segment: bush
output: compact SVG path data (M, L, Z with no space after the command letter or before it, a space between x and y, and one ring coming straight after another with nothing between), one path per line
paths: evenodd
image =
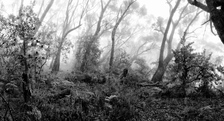
M200 80L201 82L199 83L201 83L197 90L198 93L199 91L202 95L207 97L212 96L212 94L209 85L211 82L217 78L217 76L214 71L213 67L215 65L210 62L209 61L211 57L211 53L209 56L206 56L206 52L205 50L201 53L197 53L193 52L194 50L191 45L193 44L191 42L190 44L184 45L183 46L181 49L173 52L174 53L174 57L175 59L173 64L169 68L171 80L174 82L180 82L182 83L178 86L181 88L181 91L177 91L176 89L176 92L180 92L184 94L181 95L186 96L187 94L187 89L192 88L190 89L195 89L190 87L195 87L195 83Z

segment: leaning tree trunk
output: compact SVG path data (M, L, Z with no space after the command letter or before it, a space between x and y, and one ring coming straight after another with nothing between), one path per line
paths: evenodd
M131 5L135 3L135 1L131 1L126 8L118 20L115 24L115 25L112 31L111 37L112 43L111 52L109 64L109 70L112 71L113 67L114 56L115 46L115 39L116 31L119 25L123 19L124 19L127 14L128 10L130 9Z
M206 0L206 5L196 0L188 0L188 1L190 4L202 9L203 10L206 12L210 13L210 18L214 25L215 29L216 29L219 36L223 44L224 44L224 1L222 0ZM217 9L217 7L221 7L221 10Z
M164 57L165 44L167 40L168 33L173 17L179 5L181 0L178 0L175 6L172 10L168 21L166 29L164 35L163 40L161 46L159 60L159 64L157 69L155 73L152 78L153 83L154 82L158 82L162 81L164 73L165 73L166 69L164 62L163 55Z
M109 64L109 69L111 72L113 65L114 56L115 44L115 31L113 36L112 34L112 41L111 52Z
M219 10L215 7L217 7L215 4L216 0L206 0L207 5L210 11L210 18L214 25L221 40L224 45L224 9L223 11L224 7L223 9L224 6L220 6L222 7L221 10Z

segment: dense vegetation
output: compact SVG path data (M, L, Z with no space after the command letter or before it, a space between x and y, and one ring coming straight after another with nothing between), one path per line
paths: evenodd
M186 121L190 120L197 121L222 121L224 118L224 87L223 82L224 68L222 65L222 59L217 58L215 62L212 60L213 54L205 49L199 53L194 47L195 43L187 41L189 33L189 29L197 18L201 11L190 8L187 9L188 4L184 5L179 11L179 19L174 21L173 16L180 4L180 0L178 0L172 8L173 1L166 1L170 6L170 14L166 28L163 27L166 20L162 18L158 18L152 26L156 31L149 38L161 39L159 33L163 34L163 40L160 48L160 52L158 61L154 62L155 67L150 66L142 54L150 50L158 44L157 42L151 43L150 46L145 46L151 42L143 39L143 43L137 48L135 53L131 54L126 48L119 47L119 42L123 44L116 35L126 37L131 38L132 33L125 28L131 24L124 18L131 14L145 15L145 8L139 6L135 0L127 1L122 2L121 8L116 7L119 2L107 1L100 1L101 9L99 19L93 24L90 14L86 15L90 0L84 1L82 5L77 1L76 7L80 5L82 9L79 17L74 17L73 2L69 0L66 10L66 15L62 25L62 34L57 34L56 29L51 29L58 27L43 24L43 19L55 0L51 0L40 19L34 11L34 3L30 6L24 7L22 0L18 15L0 16L0 117L0 121L110 121ZM84 15L85 17L86 27L78 37L76 52L73 56L76 58L72 71L60 71L61 55L69 52L73 44L67 37L69 33L81 27ZM100 45L100 40L103 34L107 35L111 31L111 48L106 51L101 50ZM117 12L115 23L111 23L103 20L106 9ZM180 26L180 38L175 49L172 48L175 31ZM73 27L71 23L78 18L78 25ZM44 68L51 59L50 67L50 71ZM163 58L166 47L167 49L167 56ZM168 35L171 24L173 29ZM184 22L179 25L182 18ZM92 27L96 22L96 28ZM189 18L184 19L187 14ZM110 16L107 20L111 20ZM123 27L119 29L119 25Z

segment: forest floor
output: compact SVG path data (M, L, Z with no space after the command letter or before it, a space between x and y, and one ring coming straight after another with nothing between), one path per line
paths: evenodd
M170 98L147 96L139 96L145 92L140 91L146 89L137 89L129 88L125 91L110 99L111 102L106 102L105 99L109 99L107 94L101 93L107 90L105 85L89 86L83 83L79 83L71 88L64 87L50 88L46 86L40 86L35 89L33 93L33 97L29 104L24 104L23 99L17 96L17 98L12 98L8 96L6 99L7 103L1 99L0 102L0 121L6 121L6 117L11 117L15 120L9 120L12 121L27 121L27 117L30 117L30 120L43 121L223 121L224 117L224 98L207 98L203 97L185 98ZM68 94L62 96L59 94L65 90L71 90L72 95ZM41 112L41 116L38 117L38 112ZM28 111L30 106L30 112L26 112L28 108ZM10 109L13 116L11 116L10 111L7 109ZM54 96L57 95L57 98Z

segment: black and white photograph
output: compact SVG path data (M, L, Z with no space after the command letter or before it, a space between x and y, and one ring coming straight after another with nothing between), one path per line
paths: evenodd
M224 121L224 49L224 15L224 0L0 0L0 121Z

